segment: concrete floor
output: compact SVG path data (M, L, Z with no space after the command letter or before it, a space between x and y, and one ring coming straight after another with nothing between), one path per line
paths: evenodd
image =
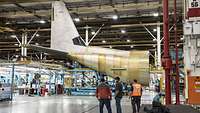
M98 113L98 102L95 97L90 97L82 96L84 97L74 96L70 97L66 96L61 96L41 97L33 97L22 96L15 98L15 99L12 103L8 102L4 102L0 103L0 113ZM122 104L124 113L131 113L130 99L129 101L128 98L123 98ZM117 113L115 111L115 103L113 99L112 103L113 113Z
M20 96L16 96L13 101L14 102L0 102L0 113L97 113L99 112L98 103L98 102L95 97L83 96L64 96L36 97ZM127 98L129 97L124 97L122 101L122 103L123 113L132 113L131 105L130 103L130 99ZM142 104L147 104L151 103L152 99L155 94L154 92L147 92L143 94L142 100ZM112 103L112 107L113 113L116 113L115 102L113 98ZM107 113L106 109L104 113Z
M62 95L58 96L50 96L42 97L34 96L36 97L20 96L14 96L14 100L11 102L0 102L0 113L99 113L98 101L97 100L94 96L65 96ZM144 91L143 93L142 100L141 104L151 104L153 97L157 94L151 91ZM123 97L122 102L122 107L123 113L132 113L131 102L129 98L127 97ZM176 105L174 108L172 105L172 113L184 113L183 111L190 110L188 111L192 111L194 109L187 107L181 106L182 108L180 108L181 112L177 112ZM113 113L116 113L115 102L114 98L112 101L112 107ZM104 113L108 113L104 107ZM190 113L200 113L196 111L192 112ZM184 108L187 110L181 110ZM141 111L140 113L145 113ZM185 112L186 113L188 113L189 112ZM183 99L182 97L181 100Z

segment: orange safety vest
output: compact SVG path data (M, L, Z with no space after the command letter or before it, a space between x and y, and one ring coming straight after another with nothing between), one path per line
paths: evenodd
M142 95L141 92L141 88L142 88L141 84L139 84L135 83L137 84L132 84L133 90L131 96L141 96Z

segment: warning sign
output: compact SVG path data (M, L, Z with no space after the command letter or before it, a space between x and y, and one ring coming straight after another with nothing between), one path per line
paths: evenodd
M200 76L188 76L188 95L189 93L188 97L189 95L188 100L189 104L200 104Z

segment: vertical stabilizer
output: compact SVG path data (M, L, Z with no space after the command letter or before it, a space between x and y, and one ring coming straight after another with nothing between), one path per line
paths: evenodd
M56 1L52 3L53 12L52 16L51 25L51 48L56 50L68 52L72 51L73 45L74 47L73 39L74 39L80 36L77 30L69 13L66 7L65 8L65 3L61 1Z

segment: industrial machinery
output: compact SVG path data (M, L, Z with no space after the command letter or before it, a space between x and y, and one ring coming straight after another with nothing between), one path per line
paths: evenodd
M0 83L0 101L5 100L11 100L11 84L7 83Z
M0 101L7 100L11 100L11 77L9 73L7 73L9 69L7 68L1 68L0 73ZM6 72L3 72L4 71Z

